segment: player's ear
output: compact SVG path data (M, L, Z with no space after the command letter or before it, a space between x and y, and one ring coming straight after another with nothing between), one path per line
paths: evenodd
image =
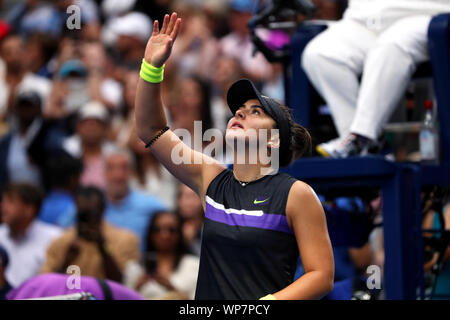
M271 134L271 136L268 142L268 147L275 148L279 148L280 146L280 141L279 134L277 133L275 134Z

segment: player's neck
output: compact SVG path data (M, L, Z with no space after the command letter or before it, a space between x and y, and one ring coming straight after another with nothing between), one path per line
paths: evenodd
M236 164L235 162L233 169L234 175L236 179L242 182L248 182L253 181L259 179L265 175L264 172L263 167L260 163L254 164Z
M236 179L242 182L248 182L256 180L266 175L270 174L273 170L271 166L271 162L267 163L267 159L262 162L258 150L252 150L246 149L243 153L235 152L234 157L234 162L233 167L234 175Z

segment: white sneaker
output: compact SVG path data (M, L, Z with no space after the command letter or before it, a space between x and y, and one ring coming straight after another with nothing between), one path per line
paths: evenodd
M329 152L330 157L337 158L346 158L352 156L366 156L378 153L380 149L380 144L376 141L354 134L350 134L338 144L337 148Z
M341 143L342 139L339 137L324 143L322 143L316 146L316 150L318 153L324 157L328 158L332 157L336 157L334 153L340 143Z

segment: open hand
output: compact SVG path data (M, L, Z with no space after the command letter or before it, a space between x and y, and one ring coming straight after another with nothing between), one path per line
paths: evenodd
M161 29L159 31L159 24L157 20L154 22L152 35L147 43L144 57L146 61L155 67L161 67L166 61L169 57L171 53L172 47L177 36L180 28L181 18L177 18L177 13L173 12L169 19L169 14L165 15Z

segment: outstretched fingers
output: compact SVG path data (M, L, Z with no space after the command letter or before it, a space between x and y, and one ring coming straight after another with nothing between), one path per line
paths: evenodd
M178 34L180 28L181 22L181 18L178 18L175 23L175 25L172 32L171 32L170 36L172 40L172 41L176 41L175 40Z
M170 18L170 20L167 30L166 34L170 35L172 32L174 28L175 24L177 20L177 13L175 12L173 12Z
M166 33L169 21L169 16L167 13L164 17L163 22L163 24L161 28L161 32L159 33L164 34Z

